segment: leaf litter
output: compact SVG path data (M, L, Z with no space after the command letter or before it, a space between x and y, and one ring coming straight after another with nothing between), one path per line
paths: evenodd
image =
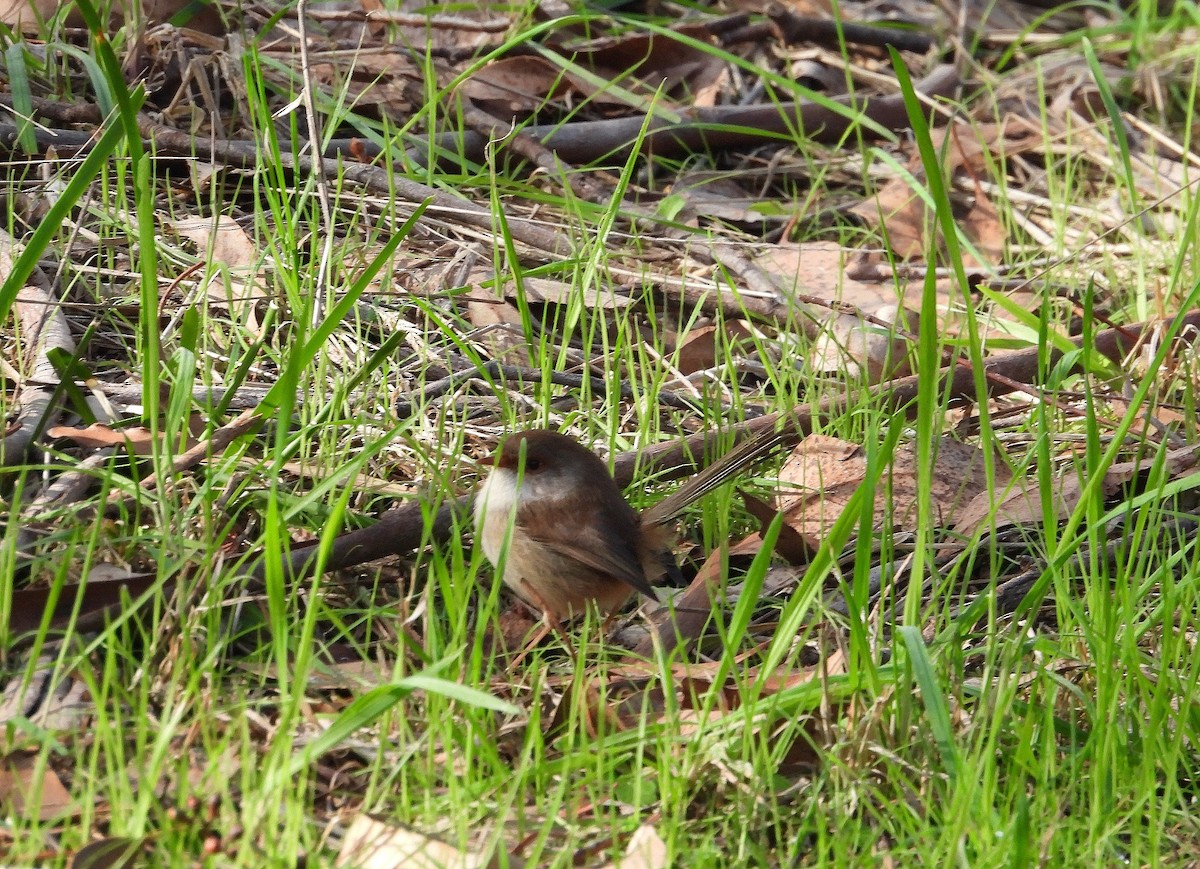
M652 411L664 432L698 437L727 426L721 415L736 404L751 418L774 406L770 373L782 364L887 390L912 369L917 308L932 285L939 333L961 338L967 317L983 317L988 338L1031 331L1046 306L1079 325L1085 286L1093 301L1111 298L1142 257L1161 262L1166 237L1187 220L1180 194L1196 159L1164 129L1133 113L1117 119L1135 131L1127 166L1116 165L1105 90L1122 89L1135 102L1153 103L1144 80L1131 82L1119 47L1103 48L1100 83L1078 53L1040 48L1081 24L1071 11L1039 17L1026 42L1008 45L997 34L1032 26L1030 10L1012 2L961 23L980 38L971 79L927 53L946 23L934 9L896 10L908 30L848 8L843 28L831 28L822 8L732 8L640 32L638 21L604 18L586 28L546 26L535 40L508 46L499 35L512 23L495 8L387 22L376 2L330 14L312 41L307 83L326 101L354 107L355 122L332 131L328 155L355 164L378 156L380 122L406 131L397 141L409 165L466 175L487 168L530 183L503 201L518 263L554 266L583 240L568 217L529 194L543 188L603 204L616 198L613 229L598 241L611 253L605 272L580 285L576 274L516 275L506 255L494 254L491 213L427 189L410 175L407 187L359 163L347 173L346 212L393 229L427 195L435 204L406 241L389 276L362 298L358 311L404 339L399 391L359 389L349 418L406 422L404 434L349 478L361 513L380 509L372 481L396 480L414 489L436 466L459 461L464 492L472 481L470 458L483 455L500 434L507 407L535 420L541 390L552 422L586 433L582 422L604 396L592 377L613 371L623 385L662 369L676 402L657 397ZM852 729L878 715L847 691L846 616L871 624L876 654L888 657L921 511L933 517L940 575L958 577L959 586L920 589L927 606L942 592L965 619L990 593L1001 616L1013 616L1038 579L1022 529L1078 509L1085 485L1074 470L1077 449L1064 435L1047 504L1007 464L1026 456L1015 440L988 480L981 447L971 439L979 424L971 406L960 408L960 431L938 439L929 459L933 504L918 505L920 457L904 442L877 479L866 478L870 445L809 432L806 437L769 435L771 453L791 449L766 490L745 493L764 529L727 541L727 559L690 541L694 586L676 598L704 618L674 636L689 657L662 668L630 655L552 677L538 696L519 672L505 672L492 684L527 711L546 703L550 752L569 717L581 709L592 737L656 724L705 740L701 775L740 788L747 783L728 746L750 734L779 742L778 772L801 782L833 752L855 759ZM185 213L162 223L164 252L201 263L202 276L181 274L163 299L167 343L183 335L189 311L203 305L223 353L238 347L233 322L269 345L288 302L266 264L272 251L237 196L237 179L259 171L253 109L231 60L240 34L206 27L149 30L135 44L158 114L142 125L160 157L209 160L202 173L173 178L175 206ZM22 291L5 375L20 410L1 445L6 466L20 465L33 436L56 441L51 476L71 474L112 446L143 453L155 430L119 388L137 382L131 241L84 211L72 216L78 246L64 251L55 283L35 271L42 295ZM137 568L153 566L134 535L118 544L133 567L51 591L53 525L61 512L31 521L9 635L35 633L44 611L54 630L99 626L147 589ZM1148 416L1131 429L1126 460L1110 465L1098 490L1107 505L1130 501L1195 475L1194 332L1172 348L1154 400L1184 409L1166 419ZM360 831L397 848L466 866L520 860L521 838L468 854L426 834L372 820L354 802L370 739L321 759L312 812L348 828L342 839L343 865L364 865ZM926 276L943 259L918 153L883 45L902 50L934 119L932 142L950 187L968 287L953 274ZM27 101L41 122L35 160L80 153L100 123L98 109L51 99L49 83ZM429 591L391 565L390 616L355 638L376 649L422 648ZM45 767L38 787L24 745L9 746L0 802L50 818L71 808L70 777ZM558 342L581 306L615 329L617 318L636 317L637 335L668 337L655 353L611 367L604 345ZM357 667L354 646L329 642L321 652L327 666L347 668L344 679L315 679L304 688L315 714L338 714L370 683L387 684L387 669ZM1078 416L1108 412L1109 430L1130 410L1127 387L1159 333L1143 333L1142 354L1110 353L1115 375L1087 396L1055 394L1054 408ZM261 31L262 68L285 118L299 71L293 14ZM194 407L197 440L179 444L198 452L163 483L174 490L227 449L220 401ZM576 859L596 865L665 866L665 847L651 822L619 842L600 838L611 861L576 843ZM222 357L196 385L234 391L275 384L281 367L266 355L242 366ZM368 556L406 553L449 532L435 522L416 541L380 521L373 549L359 544L372 532L350 532L358 554L329 560L344 573ZM262 511L235 485L224 502L230 551L251 551ZM805 588L805 570L833 542L833 566L793 636L779 635L787 605ZM1048 398L1046 371L997 391L988 413L1001 421ZM837 519L864 487L871 489L867 540L837 540ZM1085 194L1068 202L1048 187L1044 165L1078 160ZM663 480L693 469L694 462L659 466L630 421L622 459L663 470ZM785 565L759 579L738 579L772 534ZM664 621L634 619L611 635L642 651ZM80 377L104 397L115 414L100 419L62 383ZM5 723L32 716L11 656ZM737 614L741 594L752 604L734 645L708 622L714 606L717 622ZM528 631L526 614L508 611L497 630L502 647ZM851 599L846 580L868 550L867 600ZM383 342L345 330L348 366ZM82 732L79 710L39 720L66 736ZM103 513L96 486L75 488L69 506ZM361 604L354 578L323 592L334 603ZM1128 525L1107 528L1109 549L1079 556L1113 560ZM794 100L766 71L823 94ZM552 373L536 371L535 339L559 358ZM254 672L268 710L279 670ZM875 150L856 149L846 136L852 104L863 113L854 134ZM995 575L974 560L987 545L1003 553ZM1137 199L1112 195L1112 175L1126 172ZM804 153L777 144L798 127L812 144ZM624 186L618 167L633 152L643 168ZM284 165L314 171L309 156L283 148ZM27 227L35 226L39 193L24 189ZM154 666L167 669L179 648L154 646ZM621 393L625 417L654 389ZM1029 292L1045 272L1070 291ZM389 424L352 424L366 444ZM128 841L100 836L76 858ZM1174 313L1153 282L1152 313ZM1025 628L1053 630L1044 606ZM267 456L270 439L256 435L248 455ZM249 10L240 26L256 31L264 10ZM825 184L820 201L807 200L804 185ZM1021 64L991 67L1008 49ZM446 125L461 111L470 130ZM90 344L72 342L97 322ZM1019 435L1017 416L997 430ZM112 248L105 261L78 255Z

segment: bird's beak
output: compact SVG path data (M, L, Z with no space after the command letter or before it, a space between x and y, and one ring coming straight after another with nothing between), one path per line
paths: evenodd
M498 457L498 453L493 453L493 454L477 460L477 464L482 466L493 467L496 465L496 461Z

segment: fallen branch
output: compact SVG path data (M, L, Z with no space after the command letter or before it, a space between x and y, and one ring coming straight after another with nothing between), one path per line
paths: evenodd
M15 310L29 363L20 385L18 396L20 407L15 426L0 437L0 467L9 467L23 462L36 439L47 426L56 412L54 399L60 376L49 358L49 351L57 349L69 354L75 353L75 344L58 299L51 294L49 279L36 267L27 285L18 291L15 302ZM0 231L0 275L10 275L16 256L16 244L7 233Z
M679 123L637 115L605 120L531 126L521 130L568 164L588 164L601 158L621 160L646 129L639 150L661 156L673 156L701 150L717 151L784 139L794 141L797 131L813 142L838 144L856 124L863 138L869 140L880 137L861 121L868 120L888 131L901 131L911 127L902 94L876 97L842 96L829 100L837 105L856 108L862 120L855 118L855 111L843 113L814 102L737 106L730 105L692 110ZM489 140L477 133L446 132L435 138L432 152L457 161L460 156L475 163L483 161ZM954 65L941 65L916 86L926 98L951 97L960 85L960 76ZM425 167L430 150L427 145L408 150L408 160Z

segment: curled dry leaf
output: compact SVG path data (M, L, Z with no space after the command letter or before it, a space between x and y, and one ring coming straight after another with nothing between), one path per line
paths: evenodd
M71 869L131 869L144 865L146 840L126 837L107 837L88 844L77 852L71 862Z
M133 427L117 429L98 423L82 428L68 426L54 426L47 431L47 437L70 440L85 448L96 449L118 446L124 446L135 455L148 455L152 452L153 436L149 429L142 427ZM188 438L185 448L189 449L199 443L193 438Z
M794 529L786 523L781 526L776 542L775 552L793 565L807 564L811 559L813 552L804 538ZM752 536L762 542L762 536L773 521L777 513L775 507L742 492L743 501L748 511L760 524L761 530Z
M934 145L945 156L946 170L957 182L949 195L955 219L983 262L965 251L964 263L969 266L995 265L1002 260L1007 234L996 210L979 181L993 166L1002 165L1004 158L1029 150L1033 145L1028 124L992 125L982 132L959 125L933 131ZM919 261L931 248L930 230L936 225L924 199L914 189L913 182L906 177L893 177L873 195L850 210L872 225L878 225L885 229L889 246L897 258ZM914 152L908 168L919 182L924 176L919 156Z
M142 427L133 427L117 430L106 425L97 423L84 428L79 428L68 426L55 426L46 431L49 438L70 440L83 447L93 449L124 445L135 455L147 455L151 452L152 436L150 430Z

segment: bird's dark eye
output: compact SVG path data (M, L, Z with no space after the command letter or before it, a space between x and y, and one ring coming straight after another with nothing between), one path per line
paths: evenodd
M525 463L525 467L526 471L537 472L543 463L537 458L528 458Z

